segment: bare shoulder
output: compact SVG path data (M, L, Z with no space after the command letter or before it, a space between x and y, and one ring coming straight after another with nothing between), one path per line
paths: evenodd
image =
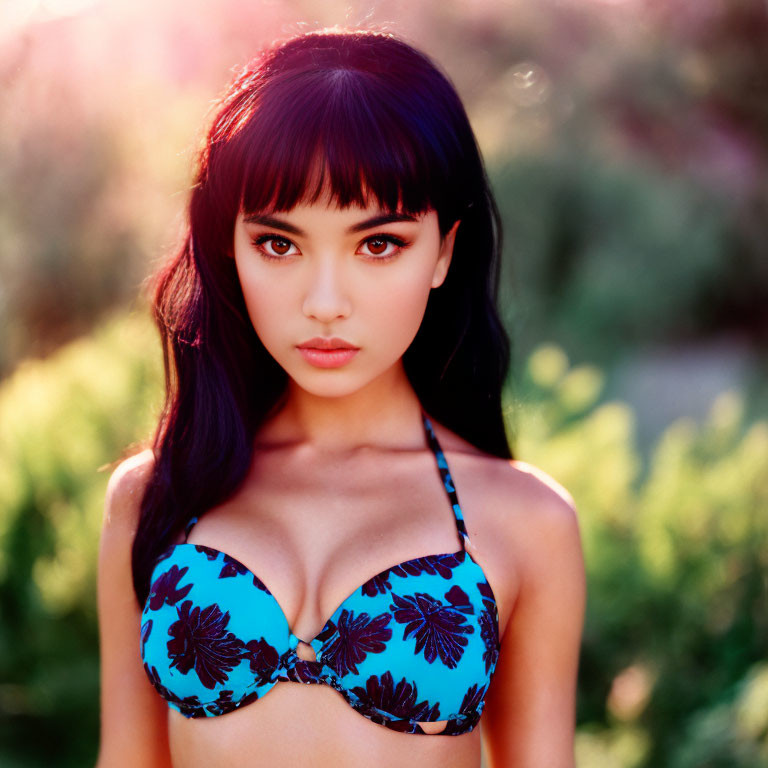
M140 652L141 608L138 604L133 585L131 551L140 515L141 501L154 465L153 451L147 449L124 460L115 468L107 484L102 530L99 547L97 588L100 648L100 744L97 768L120 768L138 765L154 768L168 768L171 764L167 734L167 715L165 703L155 692L144 670Z
M577 510L574 499L568 490L544 470L529 463L518 460L490 459L488 488L489 498L489 508L494 513L488 523L495 526L499 536L520 534L518 524L524 520L527 542L531 544L557 529L573 529L578 526Z
M534 491L542 494L543 499L551 499L556 506L563 510L567 507L575 514L576 508L573 498L567 489L546 472L532 464L519 460L503 461L511 470L507 475L516 475L520 474L525 476L525 482L529 484ZM564 504L557 502L553 496L558 496Z
M542 469L521 460L487 460L486 506L478 518L487 531L487 562L502 585L514 581L514 598L499 602L500 657L487 699L486 742L492 765L573 765L573 738L578 664L586 605L586 583L577 512L572 496L559 482Z
M486 455L475 458L477 495L483 502L476 506L477 525L484 540L497 542L508 552L515 552L520 560L535 557L546 547L550 556L554 554L551 549L553 535L571 539L571 546L575 545L574 533L578 533L578 518L576 506L572 496L560 483L542 469L523 461L503 459Z
M146 449L123 460L114 470L108 481L105 498L103 528L127 528L134 530L138 521L141 500L154 468L154 455L152 449Z
M555 601L559 603L558 611L577 610L583 602L586 582L577 509L571 494L557 481L542 469L522 461L493 458L483 460L484 489L480 495L484 502L477 506L475 543L481 550L490 571L489 578L495 574L503 598L500 602L500 627L503 634L515 608L523 598L543 595L551 583L569 584L568 588L559 589Z

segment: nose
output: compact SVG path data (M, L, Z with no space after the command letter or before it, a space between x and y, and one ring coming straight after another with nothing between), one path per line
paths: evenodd
M303 310L306 316L314 318L322 322L329 322L348 315L351 309L351 304L344 286L340 268L332 259L319 260L312 270L303 303Z

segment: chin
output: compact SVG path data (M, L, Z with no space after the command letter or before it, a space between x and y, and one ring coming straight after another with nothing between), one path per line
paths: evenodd
M351 395L360 390L363 385L359 381L353 382L347 376L343 381L339 377L335 382L328 376L324 382L319 377L312 381L308 380L307 376L290 376L294 386L309 394L319 397L336 398Z
M379 370L354 370L350 365L334 369L328 369L314 368L308 365L306 369L298 370L293 366L285 369L292 381L293 385L310 394L320 397L336 398L351 395L378 381L391 370L392 365Z

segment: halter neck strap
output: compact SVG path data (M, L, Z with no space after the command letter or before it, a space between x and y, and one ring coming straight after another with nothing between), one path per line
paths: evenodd
M430 448L435 456L439 472L449 499L452 505L453 513L457 530L460 535L463 550L469 540L461 508L447 462L430 420L422 407L421 413L427 439Z
M187 523L184 530L184 542L186 543L190 532L193 527L198 520L197 516L190 519Z

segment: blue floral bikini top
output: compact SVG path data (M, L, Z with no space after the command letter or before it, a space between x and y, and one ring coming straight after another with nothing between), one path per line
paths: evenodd
M449 468L428 417L422 410L424 429L452 508L461 544L459 551L422 556L393 565L368 579L340 604L317 636L304 642L294 634L280 606L262 580L245 565L224 552L186 540L197 518L192 518L185 528L185 541L171 546L160 556L150 577L151 588L142 614L140 646L145 673L168 705L187 717L216 717L255 702L280 682L326 684L340 693L352 708L370 720L399 732L434 735L435 729L424 731L421 722L447 721L440 735L458 735L471 731L479 721L485 697L499 654L498 612L493 592L482 570L465 549L468 537ZM314 649L316 661L301 660L295 650L301 641Z

